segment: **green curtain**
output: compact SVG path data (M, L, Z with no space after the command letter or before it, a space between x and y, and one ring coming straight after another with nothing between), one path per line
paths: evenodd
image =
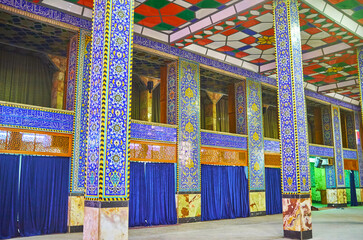
M272 106L270 106L264 111L263 115L264 123L264 136L270 138L278 139L278 115L277 108Z
M229 97L225 96L221 98L217 104L216 108L217 112L217 126L216 130L218 131L225 132L229 132L229 124L228 105L228 98Z
M139 86L136 81L136 80L133 79L132 88L132 99L131 114L131 118L136 120L140 120L140 91Z
M152 122L160 122L160 84L153 90L152 95Z
M0 46L0 100L9 102L13 102L33 105L46 107L50 107L51 103L51 97L53 73L56 70L46 55L32 53L25 50L24 51L13 48L11 50L7 50L4 46Z

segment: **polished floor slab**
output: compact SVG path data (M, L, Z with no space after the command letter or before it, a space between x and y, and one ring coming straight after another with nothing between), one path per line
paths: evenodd
M129 230L129 239L132 240L188 240L194 239L203 240L212 240L216 239L220 240L247 239L265 240L276 239L282 239L282 214L269 216L244 218L183 224L168 226L164 226L141 228L134 228ZM313 211L312 215L313 223L313 239L342 240L340 239L359 240L363 239L363 207L351 207L342 209L330 209L319 211ZM60 234L23 238L16 238L16 239L39 240L82 240L82 233L75 233L71 234Z

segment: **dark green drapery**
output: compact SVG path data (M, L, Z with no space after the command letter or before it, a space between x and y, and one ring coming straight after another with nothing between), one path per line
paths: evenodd
M264 136L270 138L278 139L278 130L279 132L278 125L278 117L277 108L273 106L269 106L268 108L264 108L266 109L263 114L264 126Z
M6 46L0 46L0 100L10 102L14 102L39 106L50 107L51 102L52 80L55 69L49 60L46 55L36 54L26 51L20 52L23 50L15 50L15 48L9 48L12 50L8 50Z

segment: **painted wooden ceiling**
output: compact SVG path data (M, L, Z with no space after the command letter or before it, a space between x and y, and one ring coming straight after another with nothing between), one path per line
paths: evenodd
M134 0L135 23L134 28L135 33L171 44L173 46L203 55L257 72L273 78L276 76L272 4L272 0L138 0ZM347 96L343 100L357 104L359 97L356 93L357 72L355 48L363 45L363 0L300 0L300 19L304 74L304 80L311 90L317 91L335 97ZM86 18L91 18L92 0L28 0L47 6L58 8Z

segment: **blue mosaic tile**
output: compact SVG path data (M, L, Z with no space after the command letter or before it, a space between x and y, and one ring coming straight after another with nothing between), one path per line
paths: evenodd
M264 150L265 152L269 152L280 153L280 143L279 141L267 140L265 138L264 143Z
M326 183L327 189L335 189L336 187L335 169L335 166L333 165L328 165L330 166L325 166L326 178Z
M73 119L74 117L72 113L68 113L62 112L55 110L47 110L35 107L31 107L1 103L0 104L0 126L16 128L37 130L42 131L47 131L67 133L73 133Z
M58 21L79 27L87 30L91 30L92 28L92 22L88 20L81 18L53 9L48 8L25 0L1 0L0 3L8 6L34 14L51 19L57 21Z
M332 113L333 133L334 140L335 162L336 171L337 187L343 187L345 186L344 177L344 160L343 155L342 140L341 127L340 110L338 106L332 104L331 108Z
M168 142L176 143L177 141L177 129L172 127L160 126L155 125L138 123L132 122L131 125L131 137L132 139L145 140L157 141Z
M343 152L344 159L357 159L357 151L353 150L348 150L344 149Z
M247 149L247 137L243 136L239 136L220 133L213 133L211 132L201 131L201 144L207 146L221 147L238 149L245 150Z
M311 145L309 145L309 155L311 156L328 157L334 157L334 148L321 146Z

